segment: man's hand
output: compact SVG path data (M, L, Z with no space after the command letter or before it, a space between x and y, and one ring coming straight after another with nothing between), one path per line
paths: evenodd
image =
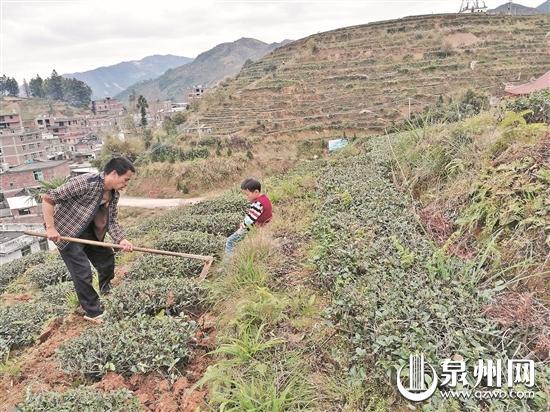
M133 245L128 240L124 239L118 244L123 247L123 251L128 252L132 252L133 250Z
M58 242L60 240L60 236L59 232L54 228L56 227L51 227L46 230L46 234L48 239L54 242Z

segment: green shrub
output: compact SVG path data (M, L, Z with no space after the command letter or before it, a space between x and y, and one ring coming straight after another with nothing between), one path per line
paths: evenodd
M186 278L155 278L133 282L126 282L113 289L111 294L105 303L106 310L110 318L117 319L127 318L139 315L156 315L160 312L173 316L179 315L183 312L201 312L206 308L208 293L205 287L193 280Z
M149 156L150 160L154 162L163 162L167 161L169 162L182 161L207 158L209 154L209 149L204 147L188 150L184 150L178 147L168 144L160 143L156 143L151 146Z
M159 249L177 252L196 254L219 256L225 244L225 239L219 236L212 235L212 234L181 230L174 233L167 234L161 237L155 242L154 247Z
M43 252L34 253L27 255L23 257L10 262L1 266L0 275L0 293L4 291L5 287L13 280L18 276L24 273L28 269L33 266L44 262L48 256L48 252L42 251Z
M548 125L541 123L528 123L527 120L533 112L532 110L526 110L518 113L514 112L506 112L500 124L500 125L503 130L502 136L497 140L494 143L490 150L492 157L496 157L506 151L511 146L515 144L524 144L533 142L538 140L547 133Z
M107 323L100 327L88 329L80 336L64 344L58 351L59 359L63 369L71 373L77 372L90 377L100 377L109 371L113 371L126 376L136 373L146 373L155 371L165 375L175 376L179 374L178 367L183 365L189 358L191 351L189 347L196 327L195 323L182 318L166 317L138 317L113 323Z
M132 264L126 275L127 279L135 279L133 280L167 277L190 277L198 275L202 270L204 263L198 260L178 257L174 257L148 254L143 256Z
M39 334L47 320L56 315L61 314L61 311L53 306L46 303L36 302L29 302L0 307L0 358L5 358L11 350L19 348L33 343Z
M517 113L526 111L530 111L524 119L529 123L550 123L550 88L539 92L532 93L528 96L524 96L508 102L506 105L506 109Z
M489 105L489 98L484 94L469 90L457 100L453 101L450 97L447 104L441 95L436 104L425 107L422 113L413 113L410 120L406 120L404 126L399 128L409 129L412 125L413 128L420 128L425 125L436 123L456 122L477 115Z
M90 387L81 386L62 393L54 392L48 392L37 394L28 393L26 401L18 405L16 410L22 412L48 412L52 411L75 412L87 411L90 412L98 411L121 412L137 412L142 410L138 398L133 395L133 393L125 389L108 392L99 391Z
M30 278L36 285L42 289L50 285L52 285L67 281L71 279L70 274L64 262L60 259L54 259L56 260L47 261L40 265L32 268L30 272Z
M488 238L498 231L504 234L517 236L528 231L542 239L548 238L550 246L550 204L546 200L550 191L550 169L546 168L531 157L526 157L494 167L489 167L483 170L472 184L469 205L460 211L460 215L456 222L463 229L479 231L479 237Z

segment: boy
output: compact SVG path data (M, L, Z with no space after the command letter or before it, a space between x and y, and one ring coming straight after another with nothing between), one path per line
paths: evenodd
M228 238L226 242L225 250L226 258L232 254L237 242L241 240L254 225L261 227L267 224L272 219L272 204L266 195L261 193L261 183L254 179L250 178L245 180L241 184L241 190L247 199L251 204L249 209L240 225L239 229Z

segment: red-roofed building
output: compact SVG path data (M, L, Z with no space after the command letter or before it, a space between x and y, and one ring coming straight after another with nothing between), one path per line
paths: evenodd
M526 95L538 91L550 88L550 70L544 74L544 75L537 79L531 82L525 84L514 86L506 86L505 90L508 94L515 95Z

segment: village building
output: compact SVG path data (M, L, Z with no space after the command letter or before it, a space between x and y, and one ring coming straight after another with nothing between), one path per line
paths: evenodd
M205 89L202 85L195 85L188 93L188 100L191 102L193 100L201 98L204 93Z
M510 95L516 96L525 95L535 92L547 89L550 89L550 71L548 71L540 77L529 82L524 84L518 85L507 85L505 88L506 93Z
M34 231L43 231L43 227L41 223L36 222L34 223L4 223L0 224L0 265L1 265L35 252L51 250L56 246L46 239L27 235L23 232L27 230Z
M92 112L95 116L111 116L109 117L118 116L123 116L125 113L125 109L123 104L119 100L108 97L104 98L106 99L93 100L90 104L90 108Z
M47 159L47 149L46 144L42 139L41 131L35 130L26 131L23 129L13 129L5 128L0 130L0 170L4 170L33 160L43 160Z
M22 126L20 117L18 113L5 113L1 114L0 112L0 129L20 129Z
M68 177L70 173L69 165L69 161L65 160L49 160L45 161L35 161L18 165L0 173L0 188L6 197L17 192L21 191L21 189L35 188L40 186L40 181L48 181L54 178L64 177Z

